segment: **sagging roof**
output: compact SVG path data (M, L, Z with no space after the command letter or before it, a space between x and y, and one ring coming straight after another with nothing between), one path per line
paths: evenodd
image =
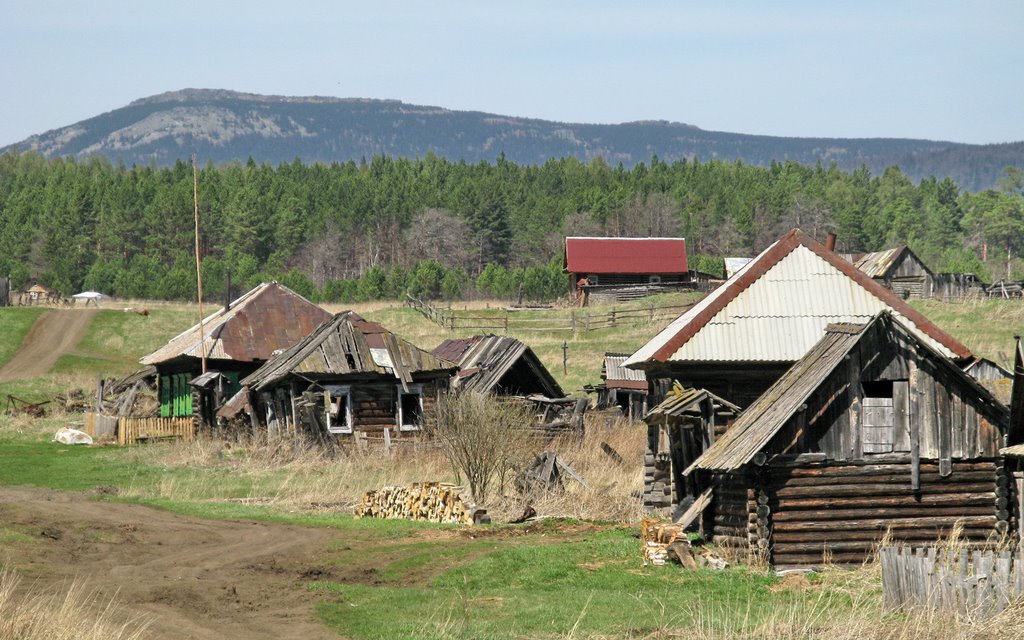
M207 358L248 362L258 362L268 360L274 352L294 345L320 324L330 318L330 314L287 287L276 282L261 284L234 300L227 309L221 308L204 318L200 342L200 325L196 324L172 339L164 346L139 360L143 364L158 364L182 358L202 358L204 351Z
M739 407L721 398L707 390L695 388L685 388L678 382L674 382L673 387L662 402L648 412L644 419L666 416L677 417L689 413L700 410L700 403L706 398L710 398L719 412L723 412L733 416L739 415L742 411Z
M670 324L627 360L624 366L642 368L649 363L684 362L793 362L803 357L818 340L827 324L841 322L866 323L879 312L888 310L908 326L914 334L947 357L967 357L972 354L968 348L940 329L898 296L798 229L793 229L769 247L732 277Z
M430 372L453 372L456 368L455 363L435 356L398 337L377 323L368 321L350 310L336 315L318 327L298 343L271 358L254 373L242 380L241 384L255 391L260 391L293 374L300 377L321 377L354 374L377 374L392 375L406 384L412 382L412 374Z
M453 382L453 387L485 393L493 392L525 396L537 394L552 398L562 398L566 394L529 346L514 338L492 335L479 335L468 338L446 340L432 351L432 355L457 363L459 370Z
M610 389L628 389L648 391L648 384L645 373L641 370L629 369L622 366L629 354L605 353L602 368L602 378L605 382L605 386Z
M685 238L635 238L567 237L565 241L564 270L568 273L595 274L684 274L688 271Z
M744 411L727 432L702 454L684 473L697 469L725 471L737 469L752 460L755 455L769 445L770 441L806 402L835 369L844 363L845 356L851 352L865 333L877 323L885 323L887 329L901 332L920 349L928 353L933 360L969 387L998 412L1007 413L1006 407L948 358L917 337L912 329L886 310L865 324L847 323L830 324L826 327L825 334L814 347Z
M872 278L885 278L891 269L901 261L904 257L911 258L920 264L923 269L932 276L931 272L924 264L907 246L903 245L887 250L865 254L854 263L856 267Z

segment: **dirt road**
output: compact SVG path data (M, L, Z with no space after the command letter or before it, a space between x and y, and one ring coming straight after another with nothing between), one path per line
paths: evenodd
M15 354L0 370L0 382L43 375L49 372L60 356L73 350L85 335L91 321L96 314L97 309L83 309L79 310L49 310L39 317L28 333L22 346Z
M330 541L341 534L332 530L252 522L201 520L143 506L99 501L87 494L18 487L0 487L0 530L22 534L0 545L0 562L24 572L33 588L59 587L76 576L105 597L115 597L126 611L144 616L152 622L146 637L161 639L282 638L338 638L315 620L312 606L319 596L307 588L310 582L331 577L331 568L319 566Z

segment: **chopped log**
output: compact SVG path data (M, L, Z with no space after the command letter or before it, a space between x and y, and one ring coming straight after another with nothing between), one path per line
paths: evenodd
M449 523L473 524L475 511L469 508L460 495L461 488L453 484L433 482L412 483L409 487L386 486L379 490L367 492L355 510L355 518L370 517L415 520Z

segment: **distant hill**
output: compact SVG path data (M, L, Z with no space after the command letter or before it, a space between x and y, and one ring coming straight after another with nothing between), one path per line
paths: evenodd
M379 155L421 157L429 152L456 161L492 161L500 154L519 164L540 164L551 158L573 156L585 162L601 156L610 165L644 163L655 155L668 162L683 159L741 161L758 166L788 160L852 170L864 164L876 175L894 164L915 181L929 176L950 177L967 190L980 190L993 185L1007 165L1024 167L1024 142L982 145L909 139L788 138L707 131L688 124L654 121L613 124L575 124L447 109L385 100L267 96L222 90L186 89L137 100L125 107L61 128L37 135L0 150L35 150L48 157L100 155L123 163L164 166L196 153L202 163L253 159L275 165L298 158L305 162L341 162Z

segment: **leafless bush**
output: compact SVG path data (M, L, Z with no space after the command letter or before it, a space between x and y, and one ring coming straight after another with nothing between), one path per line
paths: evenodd
M460 481L464 478L475 501L481 503L485 501L495 479L504 486L509 473L529 455L529 436L525 427L533 421L532 411L526 406L500 401L491 396L475 393L451 393L439 403L427 418L428 433L439 442L444 453Z

